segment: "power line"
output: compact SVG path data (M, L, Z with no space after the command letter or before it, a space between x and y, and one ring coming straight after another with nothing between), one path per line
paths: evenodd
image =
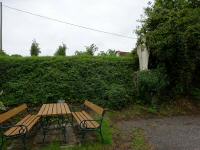
M101 30L88 27L80 25L75 24L68 22L53 18L37 14L27 11L12 7L11 7L7 5L2 5L5 7L16 11L21 12L35 16L45 19L46 19L57 22L62 23L68 25L74 26L76 27L85 29L93 31L102 33L116 36L125 38L130 39L138 39L130 36L128 36L121 34L110 32L105 31Z

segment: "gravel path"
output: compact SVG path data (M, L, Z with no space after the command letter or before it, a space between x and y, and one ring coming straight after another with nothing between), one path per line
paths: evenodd
M120 128L122 132L129 134L132 129L135 128L140 128L144 129L146 135L150 142L156 150L200 150L200 116L180 116L176 117L165 118L153 119L145 119L130 121L124 121L117 124L119 128Z

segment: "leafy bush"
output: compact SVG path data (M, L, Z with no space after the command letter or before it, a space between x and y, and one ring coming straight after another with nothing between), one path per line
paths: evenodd
M165 89L168 84L167 76L164 74L159 70L153 70L149 71L142 71L137 73L137 81L138 95L141 100L146 104L151 104L157 102L160 97L162 93Z
M60 99L64 99L71 103L78 103L83 100L88 99L103 106L113 108L117 108L117 105L114 105L114 99L119 100L118 104L122 103L122 98L124 102L126 102L133 98L133 78L134 70L137 70L138 64L133 58L107 57L81 57L76 56L72 57L0 57L0 89L4 89L4 93L0 99L5 105L12 105L20 103L25 103L38 104L50 102L56 102Z
M107 98L107 105L108 107L112 107L116 109L120 109L127 105L129 101L128 102L129 95L128 97L126 89L121 85L113 84L109 87L111 88L107 90L105 94L106 94Z

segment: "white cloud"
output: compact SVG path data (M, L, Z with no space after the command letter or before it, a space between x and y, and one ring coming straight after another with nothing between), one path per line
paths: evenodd
M59 44L63 42L65 43L69 49L67 53L69 55L73 55L76 50L84 50L84 46L94 43L99 47L99 50L106 50L110 48L125 51L130 51L134 48L136 40L122 38L87 30L82 29L59 23L43 19L16 11L3 7L3 49L9 54L14 54L29 55L29 51L32 40L35 39L40 45L42 51L41 55L53 55ZM102 0L100 1L94 0L34 0L2 0L3 4L6 5L50 17L80 25L116 33L123 34L129 36L136 37L134 31L137 25L139 25L137 21L143 13L143 8L147 6L147 0Z

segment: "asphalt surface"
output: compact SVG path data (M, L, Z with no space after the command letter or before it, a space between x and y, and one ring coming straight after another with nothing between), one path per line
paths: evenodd
M133 128L139 128L144 129L147 138L156 150L200 150L200 116L179 116L177 117L164 118L154 119L145 119L130 121L126 121L120 122L119 126L123 133L130 133L130 130L133 130Z

